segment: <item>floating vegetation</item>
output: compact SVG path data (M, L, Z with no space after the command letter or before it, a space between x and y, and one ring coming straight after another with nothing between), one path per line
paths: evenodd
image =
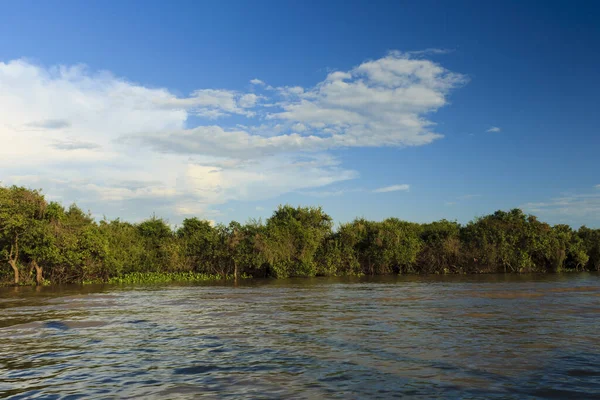
M139 273L132 273L116 277L112 277L105 281L97 279L84 281L83 284L95 284L99 283L118 284L132 284L177 283L188 283L214 281L225 280L234 280L234 275L224 275L210 274L191 272L141 272ZM249 278L245 274L240 277L243 279Z

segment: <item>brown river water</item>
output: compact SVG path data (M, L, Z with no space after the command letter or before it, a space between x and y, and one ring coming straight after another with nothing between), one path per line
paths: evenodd
M75 286L31 288L0 288L0 398L153 398L166 399L189 398L287 398L310 399L337 398L515 398L600 398L600 274L578 274L552 275L417 276L341 279L255 280L234 284L119 286Z

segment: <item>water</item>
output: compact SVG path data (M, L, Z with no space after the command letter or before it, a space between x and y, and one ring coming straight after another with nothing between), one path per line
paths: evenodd
M600 398L600 322L600 276L593 274L570 274L566 275L522 276L395 277L368 279L318 279L246 282L235 288L231 285L165 286L94 286L55 288L0 288L0 397L21 398L307 398L387 398L400 396L430 398Z

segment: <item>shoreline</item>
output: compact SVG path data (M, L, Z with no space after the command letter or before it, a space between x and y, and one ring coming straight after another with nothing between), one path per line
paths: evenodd
M16 285L11 282L0 282L0 288L21 287L58 287L66 285L88 286L93 285L132 285L171 284L216 283L220 282L227 283L236 283L234 275L221 275L190 272L170 273L149 273L133 273L118 277L112 277L105 280L97 279L66 283L53 283L47 280L41 285L37 285L35 281L25 282ZM600 271L574 270L565 270L556 272L549 272L545 271L539 272L476 272L422 273L385 274L371 275L362 274L346 275L293 276L285 278L241 276L236 280L240 282L281 281L289 279L302 280L336 278L351 278L371 279L395 277L446 277L469 276L543 276L569 274L568 275L587 273L587 274L596 274Z
M417 223L391 217L378 222L361 218L334 226L333 218L320 207L280 205L266 221L250 220L243 224L232 220L228 225L217 224L195 217L185 218L179 227L155 216L137 223L126 222L119 219L97 221L74 204L66 208L58 203L46 200L42 192L22 187L4 187L0 185L0 219L3 223L0 233L0 280L27 284L101 282L155 282L219 280L223 277L271 277L276 278L351 275L523 273L600 270L600 230L583 226L576 230L565 224L550 225L518 209L499 211L476 218L466 224L444 219L427 223Z

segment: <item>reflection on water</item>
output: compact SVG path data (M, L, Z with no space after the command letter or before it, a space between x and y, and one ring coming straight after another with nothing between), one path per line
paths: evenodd
M600 276L592 274L517 276L392 277L365 279L318 279L245 282L236 288L228 285L35 288L0 288L0 397L45 398L75 397L176 398L202 397L213 398L381 398L405 396L480 398L600 398L600 347L598 343L600 308Z

